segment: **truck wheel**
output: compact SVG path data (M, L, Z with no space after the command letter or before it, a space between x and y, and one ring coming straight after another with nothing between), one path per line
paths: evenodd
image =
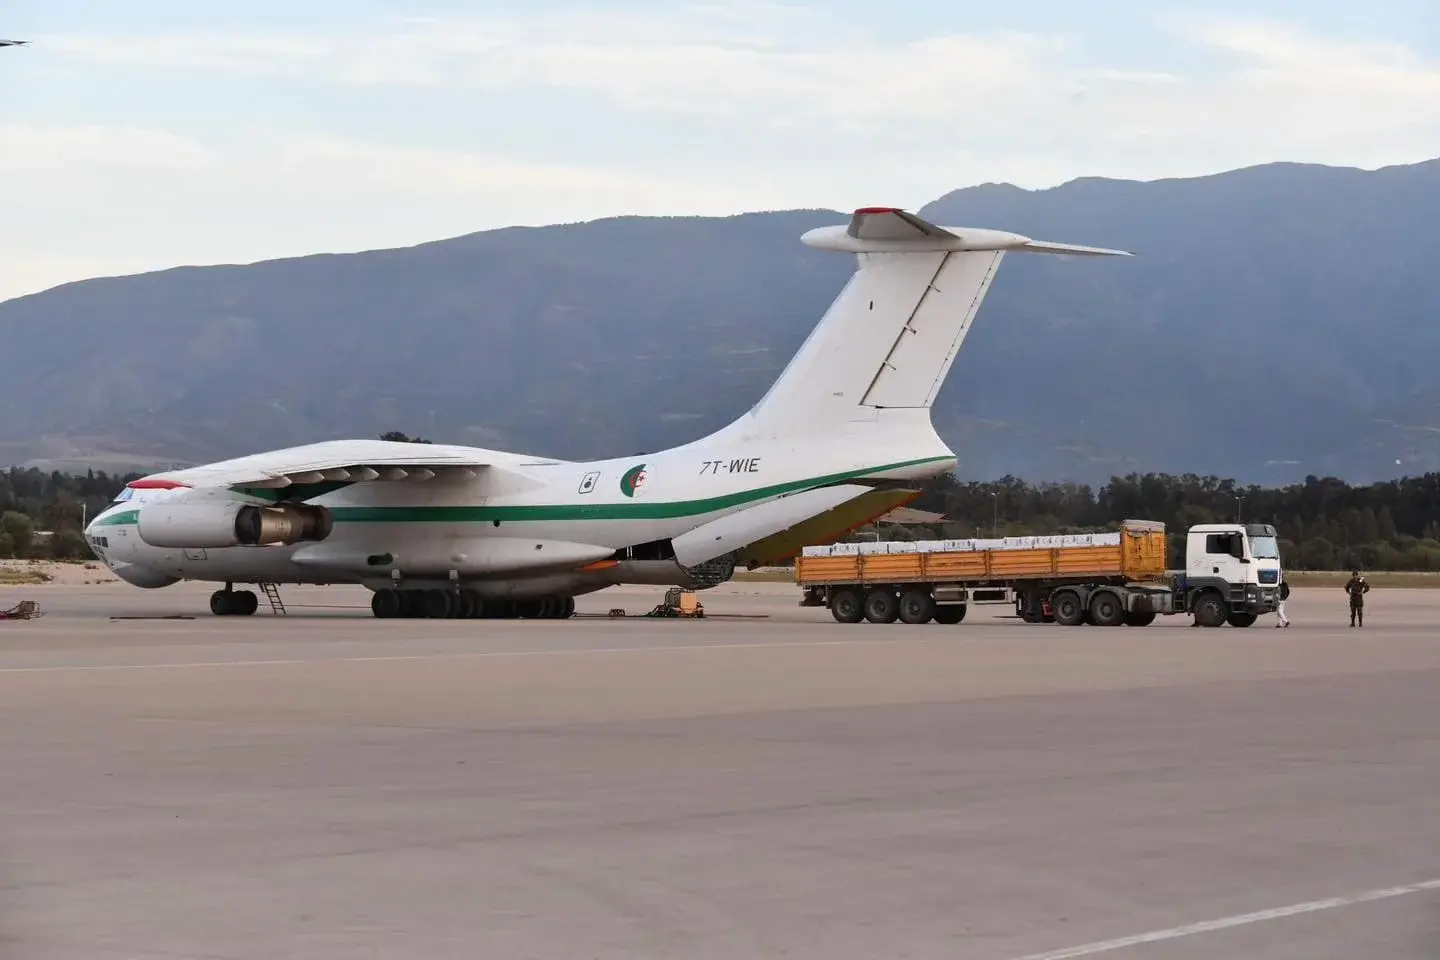
M1211 628L1217 628L1226 624L1228 612L1226 603L1218 593L1210 592L1200 596L1193 607L1196 620L1202 627Z
M1125 625L1135 627L1142 627L1150 625L1156 618L1157 614L1152 611L1147 612L1130 612L1126 614Z
M960 623L965 618L967 611L967 604L940 604L935 606L933 616L935 622L944 625L954 625Z
M898 600L894 591L887 588L878 588L870 590L865 599L865 618L875 624L886 624L895 622L899 613L899 607Z
M1110 627L1123 625L1126 613L1123 604L1118 596L1112 592L1103 590L1096 593L1092 598L1090 608L1092 622L1097 626Z
M928 623L933 617L936 607L935 601L928 590L912 589L902 594L899 601L899 618L903 623L918 625Z
M1077 626L1082 624L1084 620L1085 610L1078 594L1074 591L1064 590L1053 594L1051 601L1056 623L1065 626Z
M857 623L862 619L864 612L863 600L858 590L851 588L843 588L831 594L829 607L833 617L838 622L851 624Z
M1247 628L1253 625L1257 619L1257 615L1249 613L1236 612L1232 612L1227 616L1227 621L1232 627L1239 628Z

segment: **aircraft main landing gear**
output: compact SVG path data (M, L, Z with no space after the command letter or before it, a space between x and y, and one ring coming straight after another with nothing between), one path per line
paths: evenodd
M550 597L519 600L500 599L486 600L476 591L467 589L451 590L436 589L418 590L384 588L373 592L371 606L375 618L478 619L514 618L537 619L567 619L575 614L575 601L573 597Z

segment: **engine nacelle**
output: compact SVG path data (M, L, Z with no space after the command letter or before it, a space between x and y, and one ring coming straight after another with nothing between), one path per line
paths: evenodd
M189 502L178 499L147 504L140 509L137 525L140 538L150 546L170 548L220 548L248 545L289 544L326 539L332 528L332 517L324 507L301 504L254 505L230 501L200 500Z

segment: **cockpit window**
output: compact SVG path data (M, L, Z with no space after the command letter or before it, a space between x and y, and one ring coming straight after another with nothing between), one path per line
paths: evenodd
M129 487L122 489L112 502L116 504L131 500L134 496L135 490Z

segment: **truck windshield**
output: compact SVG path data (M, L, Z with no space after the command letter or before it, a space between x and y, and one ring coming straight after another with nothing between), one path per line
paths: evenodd
M1277 538L1269 536L1252 537L1251 545L1253 556L1258 559L1279 559L1280 555Z

